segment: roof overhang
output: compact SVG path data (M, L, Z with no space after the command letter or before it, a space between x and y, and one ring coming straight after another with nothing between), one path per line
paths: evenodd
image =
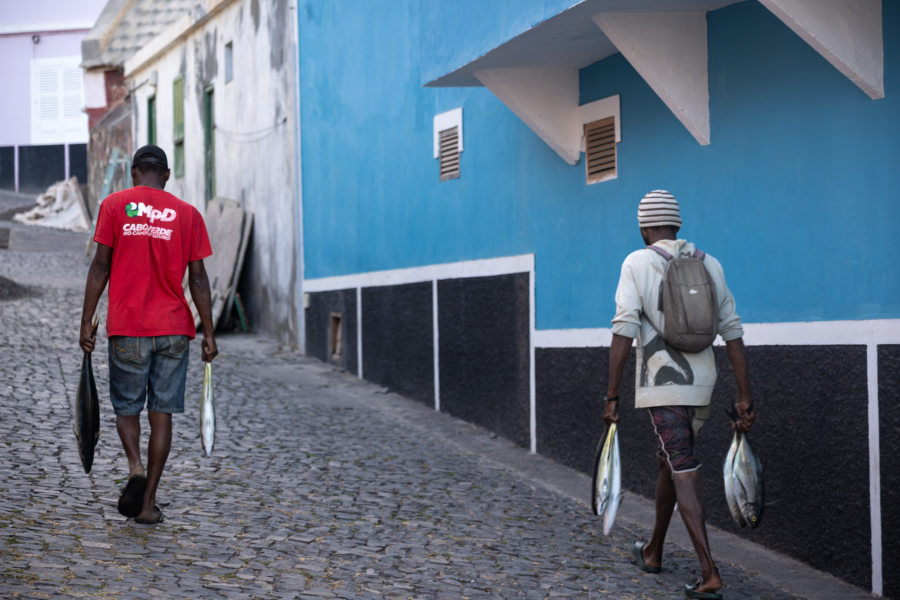
M580 138L570 133L579 129L579 103L578 70L620 52L701 145L710 144L710 131L706 13L734 3L738 0L582 0L578 4L535 26L456 69L424 84L431 87L486 86L571 165L580 159ZM759 0L766 7L873 99L884 97L881 0Z

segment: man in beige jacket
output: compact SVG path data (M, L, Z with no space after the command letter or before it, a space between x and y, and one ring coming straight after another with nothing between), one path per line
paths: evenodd
M711 555L698 488L699 462L694 454L694 439L710 412L710 402L716 378L715 357L711 346L697 353L682 352L670 346L659 332L664 331L663 314L658 305L659 292L667 260L655 251L645 248L631 253L623 263L616 295L617 310L613 321L607 397L603 417L607 423L618 422L619 385L633 340L637 339L635 408L648 410L658 442L658 475L656 491L656 516L653 534L648 542L637 540L631 550L639 567L654 574L661 570L663 544L676 502L696 550L701 566L701 579L694 584L685 586L687 598L719 599L722 581ZM755 417L752 408L742 337L743 330L720 263L707 253L702 260L714 283L718 307L718 333L726 343L727 354L734 369L738 392L735 407L739 418L732 425L743 432L749 429ZM639 204L638 219L642 238L648 247L654 245L673 257L694 255L695 245L676 237L682 223L677 200L667 191L655 190L644 197Z

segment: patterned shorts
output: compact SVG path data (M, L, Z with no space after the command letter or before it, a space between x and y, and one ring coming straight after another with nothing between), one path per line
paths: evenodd
M693 471L699 469L701 464L694 454L694 407L671 406L669 407L653 407L648 409L657 439L659 448L658 456L666 461L672 473L677 473Z

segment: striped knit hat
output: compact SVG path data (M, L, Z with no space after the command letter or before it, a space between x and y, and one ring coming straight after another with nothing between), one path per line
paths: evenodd
M638 212L638 219L640 227L647 227L672 226L680 229L682 223L678 202L670 192L663 190L654 190L645 195L640 202Z

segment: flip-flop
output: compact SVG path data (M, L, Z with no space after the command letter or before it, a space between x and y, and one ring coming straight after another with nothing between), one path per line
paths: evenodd
M647 542L636 540L632 547L632 553L640 569L648 573L656 574L661 572L661 566L650 566L645 563L642 553Z
M135 522L142 524L155 524L160 523L164 521L164 516L162 512L157 505L154 508L155 514L152 518L148 519L141 519L138 517L134 518Z
M696 587L700 585L699 581L692 585L685 584L684 589L685 595L687 599L708 600L723 600L723 595L717 592L706 592L696 591Z
M139 515L142 509L144 496L147 486L147 479L145 475L135 475L130 477L119 498L117 506L118 512L126 517L135 517Z

